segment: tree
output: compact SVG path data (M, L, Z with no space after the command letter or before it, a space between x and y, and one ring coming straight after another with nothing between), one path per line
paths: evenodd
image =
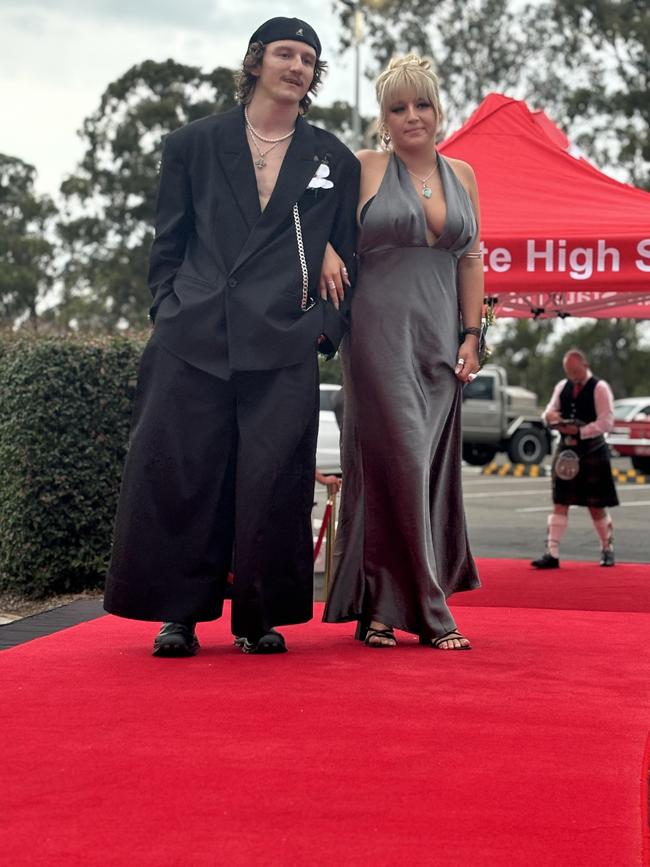
M600 0L588 3L571 0L555 0L555 17L558 27L578 34L579 58L582 70L582 81L568 91L565 100L567 115L577 129L584 129L575 139L602 165L621 165L626 171L628 180L637 186L650 189L650 102L648 95L650 83L650 7L646 0Z
M547 25L544 14L539 14L540 6L547 6L546 2L534 6L518 4L515 17L512 0L390 0L364 8L371 50L374 62L368 73L375 75L393 55L413 51L432 58L443 87L448 124L452 129L461 123L490 90L500 90L524 97L526 88L526 71L528 64L539 50L539 43ZM342 47L348 47L351 28L351 10L345 0L335 0L344 27L341 39Z
M351 147L355 145L352 121L352 106L344 101L335 101L329 106L311 105L308 117L309 122L321 127L334 134ZM361 117L362 134L369 130L373 122L372 118Z
M17 158L0 154L0 324L12 327L18 319L26 318L34 328L37 324L37 304L50 288L54 255L54 245L46 238L56 211L50 197L37 195L34 189L35 168Z
M67 258L63 270L64 292L59 314L64 323L75 321L79 326L110 329L120 326L140 326L145 324L150 298L146 283L147 260L152 237L162 136L180 126L208 114L225 110L234 104L234 84L232 71L222 68L207 72L169 60L165 62L147 61L133 67L106 89L96 112L85 121L81 134L87 148L76 173L62 184L61 191L66 200L65 216L58 228Z
M499 341L493 343L490 362L504 366L510 383L526 387L537 393L542 404L548 399L556 382L563 376L562 359L569 349L578 348L585 352L596 376L607 379L616 398L647 394L647 371L650 366L650 349L642 345L640 323L633 320L618 319L584 320L559 337L554 328L555 320L526 320L520 319L501 323Z
M555 362L559 371L562 358L567 350L576 347L584 351L596 376L606 379L612 387L615 397L623 397L648 394L647 373L650 363L650 350L640 347L638 323L633 320L620 319L585 322L559 340L554 349Z
M488 343L491 347L490 363L498 364L506 368L509 384L522 386L536 392L541 400L548 389L549 383L557 380L557 371L553 371L549 374L547 368L552 367L552 363L549 359L555 321L549 320L514 319L498 323L494 330L499 332L498 343L492 337L492 333L488 331Z
M413 50L432 57L440 76L448 114L448 130L455 129L490 91L497 90L528 101L536 108L544 108L600 165L620 168L628 181L650 189L650 102L647 98L650 72L650 12L646 0L599 0L589 3L578 0L539 0L527 3L516 0L388 0L365 10L374 62L370 73L375 74L393 54ZM349 45L350 9L346 0L334 0L344 26L341 45Z

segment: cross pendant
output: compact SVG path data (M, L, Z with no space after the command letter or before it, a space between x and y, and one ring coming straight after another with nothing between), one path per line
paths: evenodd
M263 157L261 157L255 161L255 166L260 169L264 168L266 166L266 162Z

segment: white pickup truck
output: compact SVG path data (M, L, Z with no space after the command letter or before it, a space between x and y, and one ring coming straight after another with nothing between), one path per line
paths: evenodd
M552 445L552 435L542 421L537 395L526 389L516 386L508 386L506 370L498 365L486 365L476 379L465 387L463 393L462 424L462 456L467 463L477 465L487 464L500 452L505 452L513 463L538 464L550 453Z

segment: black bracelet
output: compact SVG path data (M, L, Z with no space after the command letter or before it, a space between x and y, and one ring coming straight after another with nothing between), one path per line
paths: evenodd
M482 333L482 329L479 327L468 327L463 329L461 333L463 337L469 335L476 336L480 340Z

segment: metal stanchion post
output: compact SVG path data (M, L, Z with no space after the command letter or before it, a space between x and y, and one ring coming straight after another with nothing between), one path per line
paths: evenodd
M323 586L324 598L326 602L329 591L330 578L332 571L334 547L336 531L337 505L337 484L328 484L327 488L328 494L328 504L331 508L328 525L326 530L325 549L325 566Z

